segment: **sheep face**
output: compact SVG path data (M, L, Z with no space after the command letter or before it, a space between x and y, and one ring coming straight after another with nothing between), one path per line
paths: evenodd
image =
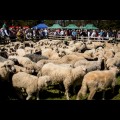
M14 66L14 62L10 60L6 61L5 60L3 67L5 67L7 70L8 71L11 73L15 73L16 71L15 67Z
M9 59L13 61L15 65L19 65L19 63L17 59L15 58L11 58Z
M30 74L33 74L35 71L34 65L33 67L31 64L28 65L24 68L26 68L26 72Z
M60 57L62 57L66 55L65 51L61 51L63 52L59 52L58 55Z

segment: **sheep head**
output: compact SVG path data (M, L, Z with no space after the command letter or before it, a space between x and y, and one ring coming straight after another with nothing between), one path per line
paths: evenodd
M16 71L15 67L14 66L14 62L12 60L9 60L5 61L3 66L1 67L5 67L7 71L9 71L11 73L15 73Z

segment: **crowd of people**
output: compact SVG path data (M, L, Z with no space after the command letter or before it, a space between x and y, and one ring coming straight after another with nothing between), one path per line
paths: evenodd
M51 29L47 28L43 29L27 28L20 27L16 28L17 27L11 28L6 25L6 24L5 22L0 30L0 37L2 38L9 37L12 41L12 39L17 40L38 40L46 38L48 38L49 35L58 36L71 36L73 40L77 40L75 39L79 36L82 36L91 38L94 37L98 37L98 39L100 38L109 39L109 37L111 37L120 38L120 31L114 30L92 30L76 29Z

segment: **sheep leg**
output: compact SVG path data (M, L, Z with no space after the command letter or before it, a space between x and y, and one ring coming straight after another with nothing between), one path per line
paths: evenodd
M92 100L92 99L94 96L96 92L96 89L92 89L91 88L90 93L88 97L88 100Z
M105 90L103 91L102 100L105 100Z
M31 100L29 99L33 96L30 94L29 93L26 99L27 100Z
M81 97L85 97L87 91L87 87L81 87L81 88L78 93L76 99L77 100L79 100L83 98Z
M69 100L70 99L69 96L68 89L65 90L66 99Z
M86 82L82 84L82 86L79 91L77 95L76 101L77 100L82 99L82 97L85 97L87 93L87 88L88 90L86 83Z
M39 91L37 91L36 97L37 99L35 100L40 100L39 95Z
M82 98L82 94L80 90L77 95L76 100L80 100Z
M67 83L66 79L63 84L64 84L65 90L66 99L69 100L70 99L69 96L69 91L70 83L69 85L70 82Z

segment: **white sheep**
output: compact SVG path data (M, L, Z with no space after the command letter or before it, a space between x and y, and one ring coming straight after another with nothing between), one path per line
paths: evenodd
M50 80L51 79L53 84L58 83L63 83L65 88L65 94L68 101L69 99L69 90L71 85L73 85L75 87L74 85L76 82L80 84L79 85L81 84L83 77L86 73L86 68L83 66L79 66L75 68L62 66L63 65L57 65L52 63L48 63L44 65L41 70L41 74L42 76L46 75L50 76Z
M77 95L77 98L75 99L79 100L81 96L85 97L87 93L88 89L90 92L88 98L88 100L92 100L96 92L101 91L103 91L103 98L104 100L106 90L110 87L114 89L114 88L116 84L116 76L118 72L119 74L119 71L117 67L113 67L115 68L110 68L110 70L98 71L92 71L86 74L83 79L82 86L79 91Z
M50 83L51 85L50 77L48 76L42 76L38 78L37 76L31 75L27 73L23 72L19 72L15 74L14 74L12 78L12 84L14 88L21 88L25 89L25 90L27 94L26 100L30 100L32 97L35 92L36 94L36 99L39 100L39 91L45 89Z

